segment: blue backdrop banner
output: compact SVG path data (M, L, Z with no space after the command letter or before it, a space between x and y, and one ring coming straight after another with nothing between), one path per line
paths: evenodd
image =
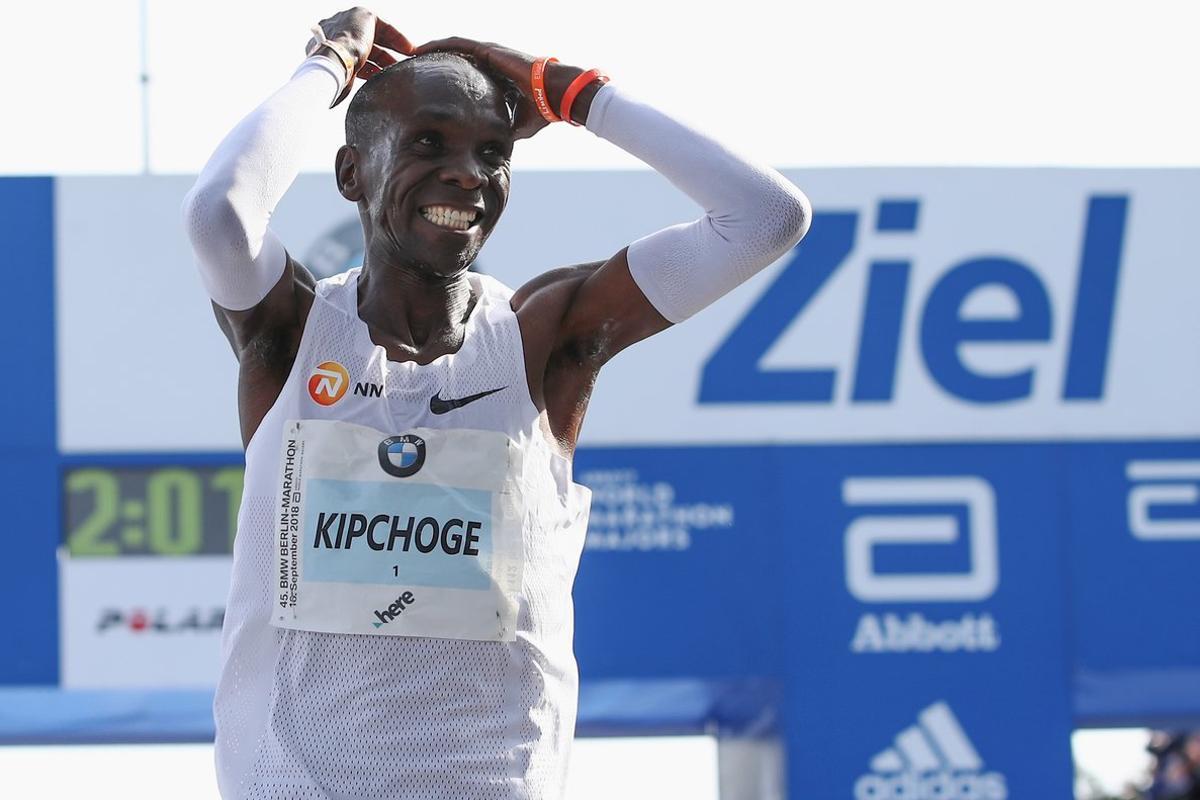
M847 169L787 172L813 198L817 212L807 240L707 310L616 357L597 382L574 469L594 495L591 523L575 590L581 734L710 732L782 737L792 797L873 799L1061 797L1071 793L1069 730L1078 725L1184 725L1200 722L1200 437L1199 315L1200 175L1196 170ZM197 740L213 734L208 702L215 678L242 468L235 398L237 366L214 322L176 213L192 179L180 178L0 178L0 254L12 303L0 326L9 348L0 436L0 476L10 560L0 596L10 611L0 663L0 741ZM697 210L665 180L649 172L526 174L476 266L515 287L550 267L593 261L658 228L695 218ZM356 214L324 176L301 176L272 219L273 230L320 278L351 266L362 252Z

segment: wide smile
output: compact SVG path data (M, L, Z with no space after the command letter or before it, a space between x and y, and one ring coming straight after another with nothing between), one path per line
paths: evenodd
M445 205L427 205L419 208L419 215L428 222L444 231L459 233L468 233L477 228L484 216L478 209L457 207Z

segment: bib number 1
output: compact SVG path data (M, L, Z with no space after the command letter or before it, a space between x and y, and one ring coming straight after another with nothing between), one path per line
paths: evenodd
M286 423L281 447L278 501L278 597L272 623L279 627L333 633L417 636L480 640L513 641L523 560L522 543L521 450L503 434L493 431L417 429L396 435L341 421L300 420Z

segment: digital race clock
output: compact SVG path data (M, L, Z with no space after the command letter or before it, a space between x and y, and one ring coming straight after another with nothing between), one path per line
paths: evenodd
M242 491L244 467L240 464L215 466L85 466L68 468L64 474L65 541L70 557L137 555L176 556L227 554L231 552Z

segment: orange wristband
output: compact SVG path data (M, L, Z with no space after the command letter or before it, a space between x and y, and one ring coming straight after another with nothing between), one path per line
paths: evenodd
M610 78L598 69L591 69L579 75L568 87L564 94L561 105L561 118L573 126L580 127L581 123L574 122L570 115L570 111L574 101L578 95L584 88L595 80L600 80L602 84L609 82Z
M548 122L556 122L561 120L555 115L547 99L544 81L545 66L550 62L558 62L557 58L547 57L535 61L532 66L531 83L533 98L538 110Z

